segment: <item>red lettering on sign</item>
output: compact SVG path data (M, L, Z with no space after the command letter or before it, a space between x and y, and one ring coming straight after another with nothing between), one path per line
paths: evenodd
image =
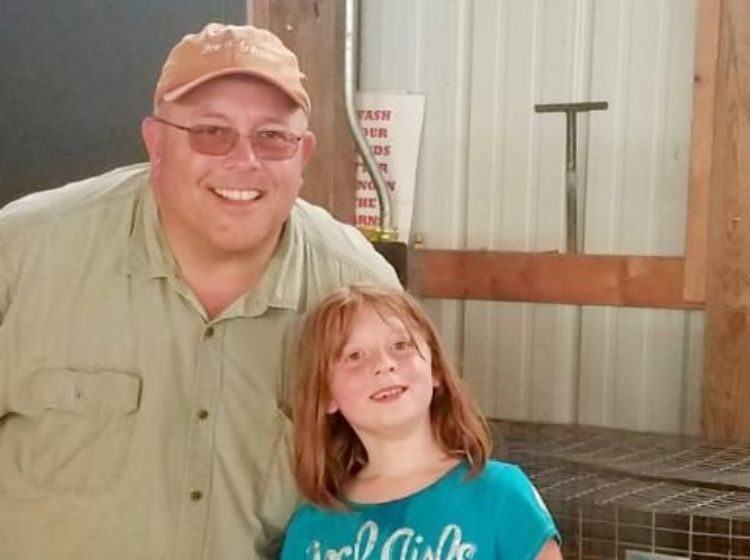
M379 217L372 215L355 215L355 221L356 225L371 226L375 226L379 225Z
M372 153L377 156L390 156L390 151L391 145L374 145L370 148L372 148Z
M358 110L357 113L358 119L361 121L390 121L392 116L391 110Z
M388 129L380 127L364 127L362 130L365 137L372 138L388 138Z

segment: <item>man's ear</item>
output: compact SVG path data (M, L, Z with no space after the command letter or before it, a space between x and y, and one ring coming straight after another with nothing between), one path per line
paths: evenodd
M142 120L141 127L142 136L150 161L152 165L157 163L161 160L162 146L162 127L159 122L155 120L152 116L147 116Z
M302 162L303 166L307 165L311 158L315 150L316 144L316 138L313 132L307 130L302 136L300 143L300 147Z

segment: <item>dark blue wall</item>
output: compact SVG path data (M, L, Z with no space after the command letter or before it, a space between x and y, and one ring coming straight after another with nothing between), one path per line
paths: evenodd
M50 0L1 0L0 8L0 205L25 193L57 186L146 158L140 136L140 119L151 111L152 94L162 63L171 46L185 34L196 31L209 21L240 23L247 21L245 0L77 0L69 2Z

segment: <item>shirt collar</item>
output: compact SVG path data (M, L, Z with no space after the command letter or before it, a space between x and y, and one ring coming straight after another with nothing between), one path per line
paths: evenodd
M281 308L295 310L300 310L301 306L302 285L304 281L304 245L298 224L295 206L286 222L277 247L264 274L256 287L229 306L221 316L234 315L254 316L262 314L269 308Z
M159 223L158 211L149 182L141 190L132 219L131 228L124 260L123 271L127 274L150 279L156 278L175 277L177 268L174 256Z

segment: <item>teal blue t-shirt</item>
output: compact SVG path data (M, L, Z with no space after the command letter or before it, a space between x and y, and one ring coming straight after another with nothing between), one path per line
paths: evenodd
M559 533L538 492L518 466L490 460L481 473L473 478L468 478L469 468L464 462L458 465L430 486L408 497L380 504L353 504L350 511L333 511L310 505L302 506L294 515L288 527L282 552L282 560L329 560L333 559L370 560L435 560L488 559L521 560L534 559L549 539L559 539Z

